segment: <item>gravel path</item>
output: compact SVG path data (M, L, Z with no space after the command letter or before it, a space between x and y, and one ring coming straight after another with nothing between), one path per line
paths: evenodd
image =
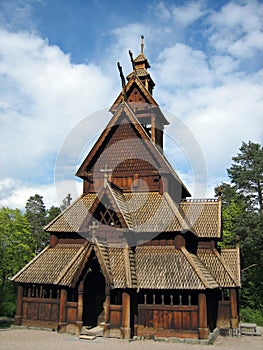
M92 341L88 340L80 340L76 337L68 334L61 334L54 332L31 330L8 329L0 331L0 350L27 350L31 349L36 350L102 350L111 350L115 349L126 350L132 349L141 350L164 350L168 349L185 350L203 350L207 348L213 350L221 349L228 350L263 350L263 337L245 336L232 338L218 337L213 346L203 345L175 343L161 342L147 340L147 341L128 341L113 339L98 338Z

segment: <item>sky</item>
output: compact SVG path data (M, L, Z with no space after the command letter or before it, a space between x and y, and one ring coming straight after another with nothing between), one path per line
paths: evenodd
M138 0L0 0L0 206L23 209L28 198L37 193L42 195L46 206L59 205L67 193L71 193L74 200L81 192L81 183L74 175L79 165L111 117L107 111L121 90L121 84L116 62L121 62L125 76L132 71L128 50L132 51L135 57L140 51L141 34L145 37L144 52L152 66L149 71L155 83L154 97L171 123L165 130L165 150L168 158L193 194L199 194L195 189L201 177L205 178L205 194L213 197L213 188L223 182L229 182L226 169L231 166L232 159L238 152L243 140L263 144L263 0L219 0L179 1L161 0L144 1Z

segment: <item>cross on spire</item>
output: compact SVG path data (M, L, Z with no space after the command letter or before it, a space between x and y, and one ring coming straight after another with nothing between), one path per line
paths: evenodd
M111 171L112 173L112 169L108 169L108 164L106 164L104 169L100 169L100 171L104 173L104 188L106 188L108 180L108 176Z
M72 199L71 195L69 194L68 194L65 199L66 199L66 201L68 206L72 203L70 203Z
M97 222L93 221L92 224L93 225L88 226L88 228L91 233L91 241L93 241L94 242L96 237L95 234L96 234L96 230L99 226L100 225L95 223Z

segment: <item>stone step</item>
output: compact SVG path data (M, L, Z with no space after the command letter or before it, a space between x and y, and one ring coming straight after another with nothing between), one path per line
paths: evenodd
M242 335L248 335L257 336L261 336L261 332L259 328L258 328L256 324L252 323L241 323L240 326L240 330Z
M99 325L97 326L92 328L88 328L84 326L82 327L81 331L81 335L96 336L101 336L102 338L103 334L103 327Z

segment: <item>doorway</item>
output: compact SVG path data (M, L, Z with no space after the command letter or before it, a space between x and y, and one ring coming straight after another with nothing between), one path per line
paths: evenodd
M101 271L99 263L94 253L93 253L89 261L89 269L84 281L84 288L83 321L83 325L89 328L95 327L100 323L104 321L104 313L103 304L106 298L105 291L105 279Z

